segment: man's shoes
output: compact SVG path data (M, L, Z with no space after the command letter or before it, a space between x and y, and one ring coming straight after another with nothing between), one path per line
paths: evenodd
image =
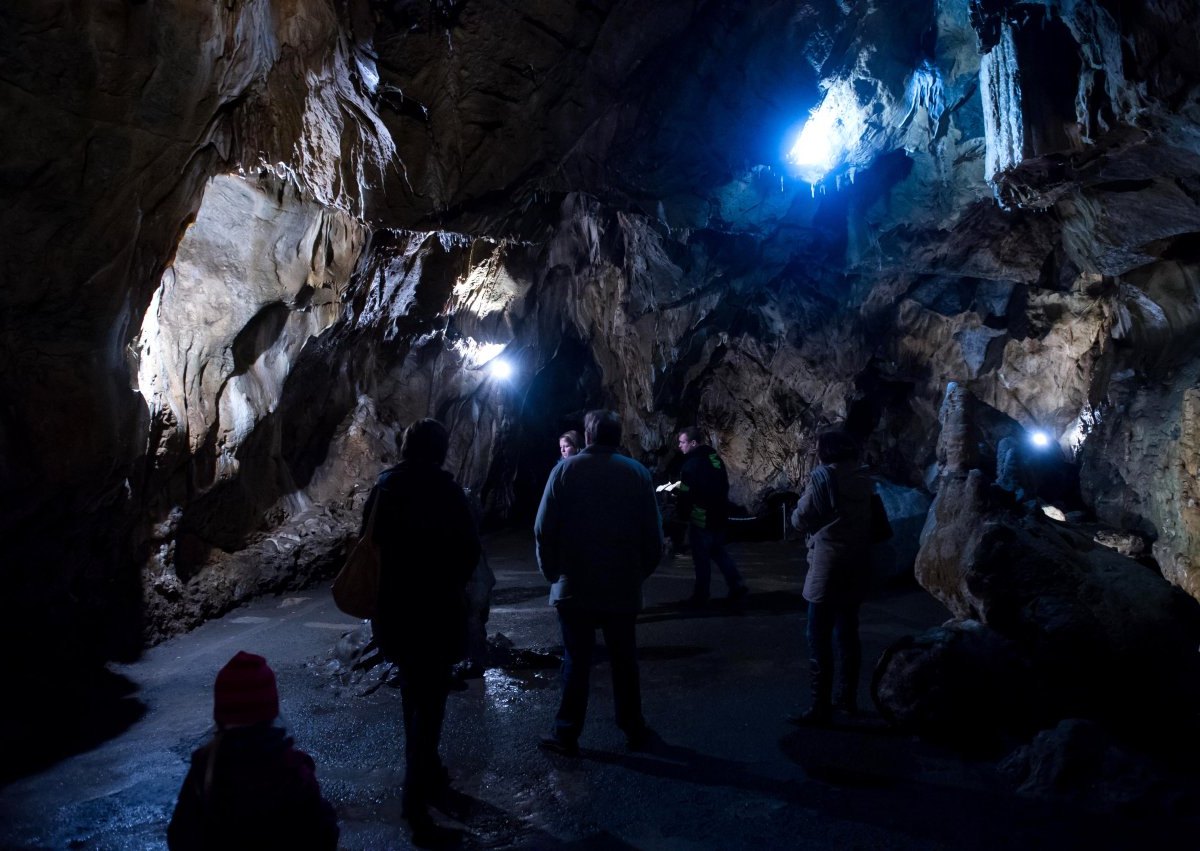
M484 677L484 666L464 661L454 665L450 671L448 684L450 691L464 691L469 688L468 679Z
M426 810L423 816L413 817L406 816L411 832L412 844L417 848L440 849L460 848L465 833L461 830L443 826L437 823Z
M438 831L438 825L431 815L424 797L411 794L406 790L402 800L402 817L408 822L412 835L414 844L420 847L428 847L437 835Z
M580 757L580 751L577 742L562 739L554 735L539 739L538 748L545 752L568 757Z
M730 589L725 599L727 603L732 604L739 602L748 596L749 590L747 586L743 584L734 587Z
M801 713L788 716L786 720L794 725L801 726L823 727L832 725L832 708L827 705L814 705Z
M686 610L698 610L706 608L709 603L709 597L695 594L680 601L676 604L678 608Z
M466 821L472 809L473 798L448 786L430 796L429 806L459 821Z
M857 702L854 698L845 698L837 700L833 703L833 709L841 712L852 718L857 717L859 713Z
M476 679L484 677L486 669L484 665L476 662L465 660L454 665L452 671L452 676L459 680Z
M655 751L662 742L662 739L655 731L648 727L642 727L641 729L632 733L627 735L626 748L632 752L643 753Z

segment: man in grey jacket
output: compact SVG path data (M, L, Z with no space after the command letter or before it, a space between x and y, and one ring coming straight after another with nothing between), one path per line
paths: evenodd
M585 416L585 450L560 462L549 477L534 525L538 567L551 586L550 603L556 606L563 639L562 696L553 734L539 743L544 750L571 756L578 755L578 741L586 715L590 669L598 629L610 653L617 726L625 733L630 749L646 749L654 738L642 716L635 632L636 615L642 609L642 585L661 559L663 541L660 518L649 472L642 465L620 453L621 423L615 412L594 409Z

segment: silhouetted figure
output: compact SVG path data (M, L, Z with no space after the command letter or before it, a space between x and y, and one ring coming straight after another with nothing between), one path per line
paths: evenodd
M727 601L734 602L746 596L748 589L726 547L728 532L728 475L722 460L712 447L702 442L705 434L695 426L682 430L678 436L678 444L685 457L680 473L680 484L675 492L677 500L676 516L689 524L688 535L695 571L695 582L692 596L683 602L687 606L697 607L706 605L710 597L711 565L715 561L728 586Z
M813 704L802 714L790 719L798 723L823 724L831 722L833 705L833 646L836 640L840 664L836 706L852 714L857 711L857 688L861 659L861 647L858 630L858 612L868 584L872 536L871 505L873 482L866 469L858 463L858 443L843 431L826 431L817 437L817 455L821 465L815 468L792 516L793 526L808 533L808 570L802 594L809 604L806 636L809 648Z
M383 653L398 669L404 714L406 775L402 809L418 842L421 834L436 829L427 808L449 788L449 775L441 761L438 750L452 665L463 657L466 632L465 587L480 558L481 550L476 526L464 491L442 467L448 447L448 430L437 420L425 419L412 424L404 433L400 463L382 473L364 508L364 518L369 517L375 499L380 501L374 529L381 556L380 596L372 630Z
M322 798L311 757L293 748L293 740L277 722L279 709L275 675L263 657L240 651L221 669L215 681L213 714L218 728L211 741L192 755L191 766L183 784L168 831L168 846L173 851L280 848L299 849L336 849L339 832L334 808Z
M560 456L564 459L578 454L584 447L583 437L575 430L569 430L559 436L559 446Z
M625 733L630 749L645 749L653 739L642 715L635 631L636 616L642 607L642 584L658 565L662 550L661 525L650 475L644 466L618 452L621 436L621 422L612 411L594 410L585 415L585 450L558 463L548 479L534 527L539 569L551 584L550 603L556 607L563 638L562 697L552 736L541 741L544 750L575 756L587 709L590 672L597 630L601 630L610 653L617 726Z

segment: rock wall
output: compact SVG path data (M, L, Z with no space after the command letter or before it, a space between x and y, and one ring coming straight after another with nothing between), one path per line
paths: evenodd
M391 163L390 140L375 123L358 66L354 25L344 5L324 0L159 3L96 2L86 4L16 0L0 11L0 86L13 131L1 140L4 248L0 270L12 308L0 322L5 369L0 384L6 403L0 415L0 538L4 543L4 628L20 636L37 625L67 656L137 652L142 643L141 585L135 566L145 558L138 545L161 497L143 488L144 459L151 430L145 402L136 391L136 357L130 346L211 175L264 164L326 206L361 209L364 183Z

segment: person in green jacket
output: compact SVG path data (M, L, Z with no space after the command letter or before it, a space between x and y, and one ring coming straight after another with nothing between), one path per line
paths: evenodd
M727 601L734 602L748 595L748 588L727 549L729 479L723 461L714 449L704 441L704 432L694 425L678 433L678 447L686 456L680 472L680 486L676 489L678 518L689 524L688 536L695 570L695 583L692 595L682 602L685 607L705 606L709 601L712 563L716 562L728 586Z

